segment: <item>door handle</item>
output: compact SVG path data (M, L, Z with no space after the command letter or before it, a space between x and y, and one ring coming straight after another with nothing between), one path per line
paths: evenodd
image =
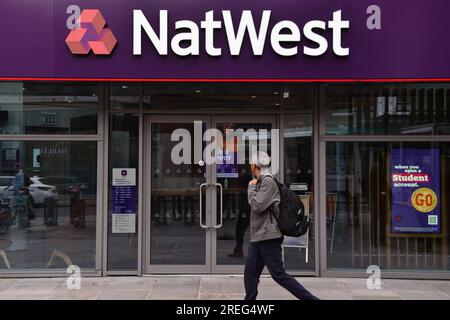
M220 189L220 210L219 214L220 220L219 224L218 224L212 227L215 229L218 229L222 227L223 223L223 188L221 184L219 183L214 183L212 184Z
M207 188L210 185L207 183L201 183L199 187L199 209L200 217L199 222L201 227L205 229L209 229L209 227L205 224L204 224L202 220L203 212L203 194L202 196L203 187ZM205 219L207 218L205 214Z

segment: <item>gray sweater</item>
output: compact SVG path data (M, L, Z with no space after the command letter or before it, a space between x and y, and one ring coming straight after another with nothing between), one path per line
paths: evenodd
M279 229L276 219L271 215L271 209L278 218L279 212L279 208L280 196L278 186L272 177L266 175L259 177L257 185L248 185L248 200L251 208L250 227L250 242L256 242L266 240L281 238L282 235Z

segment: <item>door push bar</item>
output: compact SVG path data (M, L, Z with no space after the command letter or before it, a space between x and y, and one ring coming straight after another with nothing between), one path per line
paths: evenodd
M205 229L209 229L210 227L204 223L203 222L203 188L207 188L214 185L220 189L220 220L219 224L211 227L215 229L220 229L223 225L223 188L221 184L219 183L212 183L214 184L206 183L201 183L199 187L199 200L200 226ZM206 220L206 216L205 214L205 218Z

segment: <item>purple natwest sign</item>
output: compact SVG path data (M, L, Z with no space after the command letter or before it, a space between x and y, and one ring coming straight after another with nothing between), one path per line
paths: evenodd
M2 43L0 65L0 78L32 78L197 79L227 78L240 79L400 79L450 78L450 44L448 40L450 4L449 0L356 0L242 0L236 1L198 0L94 0L90 1L70 0L1 0L0 5L0 28Z
M439 149L433 148L422 149L416 148L393 148L391 156L391 232L396 233L441 233L440 185L440 154Z

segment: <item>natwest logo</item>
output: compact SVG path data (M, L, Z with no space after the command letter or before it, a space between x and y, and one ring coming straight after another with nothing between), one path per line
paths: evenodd
M147 19L142 10L133 10L133 55L142 55L142 38L147 38L154 47L159 55L169 55L169 48L177 56L199 56L201 51L200 44L204 42L206 53L210 56L221 56L226 49L231 56L239 56L244 40L248 39L254 56L263 56L266 47L270 47L279 56L294 56L300 54L307 56L320 56L331 50L336 56L346 56L350 55L350 49L344 46L342 40L344 31L350 28L350 21L342 19L342 10L333 12L329 21L315 20L307 21L302 27L290 20L272 21L272 10L262 10L259 23L254 21L252 10L243 10L240 14L226 9L216 14L213 10L206 12L202 21L182 20L169 23L169 10L159 10L159 25L155 24L155 21ZM228 43L223 47L215 42L215 35L220 32L224 32ZM329 45L328 38L332 38ZM199 39L203 37L203 42ZM265 44L270 42L270 46Z
M133 24L132 28L133 46L133 55L142 55L142 41L146 39L160 56L168 55L170 51L179 56L198 56L203 50L210 56L220 56L227 54L234 56L239 56L245 41L249 41L254 56L262 56L270 47L276 55L288 57L300 54L316 57L331 51L335 56L350 56L350 48L343 45L343 33L350 28L350 21L343 19L341 10L332 12L328 21L316 20L306 21L302 26L291 20L273 21L271 10L264 10L260 13L255 13L258 17L258 22L254 20L254 13L250 10L243 10L239 12L232 12L228 10L223 10L216 12L212 10L205 12L203 20L199 21L169 19L169 10L160 10L158 22L147 18L142 10L133 10ZM65 41L71 52L76 55L86 55L92 50L97 55L110 55L116 45L117 41L111 29L105 27L107 23L99 9L86 9L82 10L76 5L72 5L67 8L68 17L67 26L71 30ZM221 32L225 33L225 44L222 36L220 43L216 43L216 35ZM204 50L200 49L201 43L205 46Z
M87 55L91 50L97 55L110 55L117 43L117 41L111 29L105 28L106 22L99 9L84 9L79 16L76 21L77 22L75 26L70 32L65 41L72 54L81 55Z

